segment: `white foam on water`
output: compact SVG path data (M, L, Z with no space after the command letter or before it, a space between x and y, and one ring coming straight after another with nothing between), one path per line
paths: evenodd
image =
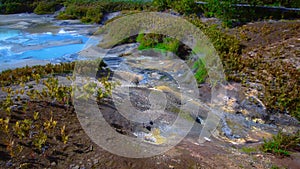
M61 30L57 33L60 34L66 34L66 31L63 29L59 29Z
M66 31L63 29L59 29L61 30L57 33L60 34L66 34L77 35L77 32L75 31Z
M2 46L1 44L0 49L0 57L10 56L14 54L11 52L11 46Z
M11 48L11 46L0 46L0 50L10 50Z

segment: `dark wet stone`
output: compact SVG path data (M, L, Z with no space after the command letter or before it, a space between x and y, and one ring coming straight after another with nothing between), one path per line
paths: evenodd
M136 85L137 87L139 85L139 81L140 82L138 77L135 77L132 81L132 83Z
M238 111L234 114L242 114L242 112L240 111Z
M65 21L59 24L61 26L68 25L70 23Z
M12 167L13 165L14 164L10 161L9 160L6 164L7 167Z
M222 128L222 130L225 136L231 138L232 136L232 130L227 126L226 126Z
M199 123L199 124L203 124L204 123L203 119L199 116L197 116L195 121Z
M151 126L146 126L146 129L150 131L151 131Z
M153 125L153 121L150 121L149 124L152 125Z
M79 169L80 168L79 165L75 165L77 166L72 167L72 169Z

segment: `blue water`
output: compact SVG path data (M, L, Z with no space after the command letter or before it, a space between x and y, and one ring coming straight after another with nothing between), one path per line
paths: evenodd
M43 33L32 34L18 30L15 30L0 28L0 66L2 63L11 64L17 63L21 60L27 59L36 60L48 61L53 63L64 62L69 62L73 61L77 59L76 53L82 50L86 43L88 39L88 37L81 35L75 33L77 32L71 32L69 33L63 30L55 34L47 32Z
M0 29L0 41L2 41L6 39L7 39L20 35L20 31L16 30L4 29Z

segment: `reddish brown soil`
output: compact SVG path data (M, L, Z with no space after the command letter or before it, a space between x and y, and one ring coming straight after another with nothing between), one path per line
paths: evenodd
M0 147L1 159L0 164L1 168L79 168L130 168L269 168L273 165L281 165L296 169L298 165L299 154L294 154L289 158L281 158L268 154L256 153L248 154L242 152L240 148L233 145L227 144L219 140L215 139L202 145L196 144L196 139L189 137L183 140L180 144L163 154L151 158L137 159L130 159L112 154L104 150L92 142L81 127L73 108L71 106L67 107L56 105L52 105L45 102L32 102L27 112L32 112L36 111L43 112L40 117L42 121L50 118L50 109L53 113L54 120L58 120L58 128L64 124L68 127L66 129L69 136L68 144L63 144L58 137L56 139L52 138L48 139L48 144L49 148L43 153L31 147L28 142L22 141L25 150L11 158L3 142ZM12 123L17 119L32 118L32 113L24 114L14 110ZM56 131L53 135L58 136L60 131ZM253 147L258 145L249 145Z

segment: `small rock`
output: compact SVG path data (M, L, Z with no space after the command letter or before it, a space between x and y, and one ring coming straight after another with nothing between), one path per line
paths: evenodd
M146 126L146 129L150 131L151 131L151 126Z
M93 162L94 165L99 163L99 160L98 159L94 159Z
M235 114L244 114L240 111L236 111Z
M13 163L10 161L9 160L6 164L7 167L9 167L13 166Z
M77 166L72 167L72 169L79 169L80 168L79 165L75 165Z
M205 140L209 142L211 142L211 139L210 139L206 137L204 137Z
M169 165L169 167L170 169L174 169L174 166L173 165Z
M93 151L93 146L92 144L89 148L89 151Z
M204 123L203 119L199 116L196 117L196 122L201 123L199 124L204 124Z
M131 82L137 86L139 85L140 81L141 80L137 77L135 77Z
M22 110L23 109L23 105L22 107L21 105L17 107L18 110Z
M56 166L56 162L52 162L51 165L52 166Z
M70 23L65 21L59 24L61 26L68 25Z
M155 140L157 139L151 136L145 136L144 140L145 139L147 141L151 142L156 143L157 140Z

